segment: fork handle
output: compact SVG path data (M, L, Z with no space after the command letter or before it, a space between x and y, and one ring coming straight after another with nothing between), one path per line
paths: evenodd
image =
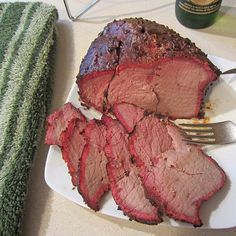
M220 74L231 74L236 73L236 68L235 68L225 71L222 73Z

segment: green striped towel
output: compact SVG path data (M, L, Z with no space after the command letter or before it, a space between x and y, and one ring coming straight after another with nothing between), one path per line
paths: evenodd
M23 215L24 204L27 188L27 183L35 151L36 151L43 128L51 91L50 88L50 79L52 76L52 71L55 52L55 23L57 19L57 10L52 6L37 2L31 3L15 2L17 3L0 3L0 235L11 235L13 236L21 234L21 223Z

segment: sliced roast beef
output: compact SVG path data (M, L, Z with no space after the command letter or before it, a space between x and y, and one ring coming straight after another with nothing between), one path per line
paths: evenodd
M119 66L114 77L109 86L107 99L110 107L113 107L114 104L123 102L132 104L144 109L146 112L153 112L174 118L188 118L195 117L198 115L206 86L214 80L216 79L215 74L199 60L182 58L173 58L171 59L161 59L157 62L152 64L144 64L140 65L134 64Z
M143 118L144 114L144 110L138 107L131 104L123 103L119 103L121 104L115 104L113 108L113 112L116 117L121 123L125 128L128 133L131 133L133 130L136 124Z
M107 110L107 102L105 98L105 96L107 92L109 84L113 76L114 72L115 71L109 70L107 71L99 72L95 72L88 74L81 78L80 83L80 88L79 95L80 93L80 98L87 106L91 107L95 107L97 110L102 112Z
M82 121L86 121L86 119L79 109L75 107L70 103L66 103L63 107L53 113L49 116L48 115L46 126L47 130L46 131L45 143L51 145L57 145L61 146L60 137L61 133L65 130L69 122L73 119L77 118Z
M219 190L225 184L225 175L223 171L212 158L203 153L199 147L191 145L187 145L182 139L177 127L169 123L162 122L157 118L151 115L142 119L137 125L135 130L131 136L130 141L130 150L138 164L143 185L149 198L162 205L167 215L175 219L191 223L195 226L201 226L202 224L199 214L199 209L202 202L207 200Z
M160 216L158 215L158 211L156 207L152 205L149 201L145 196L144 189L140 180L138 170L132 162L132 158L129 152L128 147L128 135L125 131L122 125L117 121L107 117L103 116L103 121L107 127L107 139L106 154L108 158L107 170L111 189L113 197L115 201L119 206L122 211L129 217L139 222L151 224L155 224L162 221Z
M189 146L182 140L177 127L167 121L161 121L156 117L183 118L199 117L201 105L207 88L215 81L221 72L208 60L206 55L189 40L181 37L174 31L165 26L139 18L131 18L115 21L108 24L91 45L81 64L77 80L80 98L84 104L106 114L112 112L120 122L103 115L102 122L94 120L87 123L85 117L69 103L51 115L47 120L47 132L45 142L61 146L63 157L67 164L72 178L72 182L78 189L87 204L96 211L99 207L100 199L110 186L115 201L127 216L137 221L151 224L155 224L162 221L159 212L163 211L172 218L191 223L195 226L200 226L202 222L199 216L199 209L202 202L208 199L224 186L225 174L212 158L204 154L199 147Z
M87 124L85 121L80 121L80 120L76 118L71 120L70 121L66 129L61 133L60 138L61 147L62 155L63 158L67 164L69 171L70 174L72 178L72 182L74 186L78 186L78 170L80 161L84 147L86 143L85 137L84 137L83 133L85 128Z
M177 33L165 26L146 20L134 18L136 19L125 19L113 22L107 25L97 38L91 45L86 55L81 64L77 81L82 99L88 106L92 106L102 112L107 112L117 103L129 103L140 107L149 112L156 112L162 115L177 118L188 118L197 117L199 114L200 107L206 88L216 79L220 72L207 58L207 56L188 39L182 38Z
M80 162L78 175L79 175L78 185L78 189L88 206L96 211L100 208L99 204L101 199L104 194L109 188L109 183L106 169L107 159L104 152L104 148L106 143L106 127L100 122L96 120L91 120L85 129L84 135L86 139L86 144L83 150L82 156Z
M106 131L105 126L100 122L93 120L87 123L85 118L80 111L68 102L65 106L48 117L48 126L47 130L46 143L59 145L61 148L63 158L67 164L73 185L78 187L78 189L85 201L92 209L99 210L99 204L102 197L109 187L108 179L106 169L107 159L103 151L106 140L105 130Z

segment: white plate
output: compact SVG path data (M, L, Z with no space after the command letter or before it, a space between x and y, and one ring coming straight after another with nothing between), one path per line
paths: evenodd
M228 177L227 182L223 189L220 191L208 201L202 205L200 212L200 216L203 222L202 228L228 228L236 226L236 172L235 168L236 164L236 143L231 145L206 147L206 152L215 159L224 170ZM45 179L48 185L55 191L59 193L68 199L84 207L87 207L79 193L72 187L71 178L68 172L66 165L61 156L60 149L56 146L51 146L48 153L45 170ZM236 122L236 75L225 75L220 78L218 83L212 87L212 90L208 99L213 107L206 115L211 117L211 121L216 121L231 120ZM100 211L104 214L124 219L128 219L121 211L117 210L117 206L109 193L105 199L102 207ZM100 118L100 114L98 112L90 110L84 110L78 101L77 87L74 83L67 100L77 107L80 107L83 113L89 118ZM216 56L209 56L210 60L223 71L232 68L236 68L236 63ZM191 225L175 221L166 217L162 224L174 226L185 227L191 226Z

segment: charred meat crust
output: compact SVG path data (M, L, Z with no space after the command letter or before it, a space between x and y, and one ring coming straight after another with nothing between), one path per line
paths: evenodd
M210 66L213 71L218 75L221 73L219 69L211 63L206 54L203 52L193 43L187 38L184 38L174 31L166 26L159 24L153 21L146 20L141 18L127 18L120 20L116 20L108 24L95 40L91 44L86 55L82 61L80 68L80 71L77 77L78 78L77 83L81 76L94 71L100 71L114 69L120 64L127 62L141 62L150 63L162 58L185 57L189 58L196 57Z

